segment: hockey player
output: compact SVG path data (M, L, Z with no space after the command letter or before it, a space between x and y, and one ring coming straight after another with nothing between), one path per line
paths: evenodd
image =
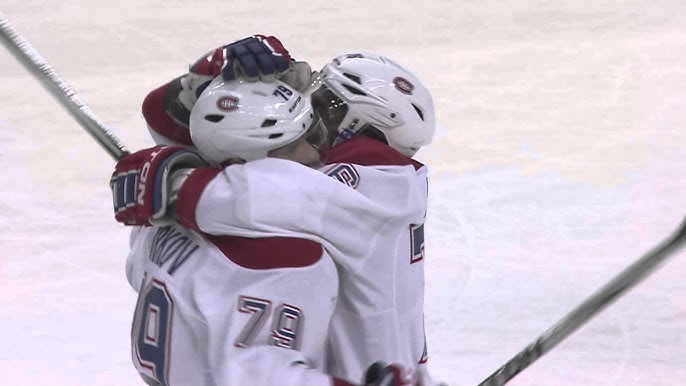
M323 368L324 346L330 318L336 303L338 284L336 269L328 252L318 242L296 237L279 237L267 232L260 233L261 238L205 235L182 227L172 222L155 221L155 216L149 216L156 225L135 228L126 268L129 282L139 295L132 326L132 356L137 369L148 385L234 385L353 386L348 382L314 369ZM213 106L211 111L205 111L202 118L209 121L214 151L221 151L221 161L242 162L269 156L288 160L285 164L316 164L320 158L316 148L321 145L323 127L308 98L281 82L270 83L224 82L219 77L217 86L210 85L206 93ZM115 206L124 216L136 206L159 209L159 198L166 196L164 181L169 172L182 167L199 166L205 163L194 152L180 147L158 147L137 152L120 161L112 178ZM363 384L378 386L409 386L413 379L405 377L400 366L375 364L367 373ZM318 188L333 194L347 188L332 180ZM352 198L348 205L365 207L368 201L361 194ZM246 231L245 236L259 236ZM231 113L233 119L222 119Z
M331 325L328 368L333 374L352 379L358 379L370 361L379 359L418 368L425 384L432 384L425 367L426 355L423 327L423 225L426 209L426 167L410 158L419 147L430 142L434 127L433 105L429 93L413 75L389 60L375 55L341 55L325 67L320 78L321 85L312 95L328 127L335 132L336 145L328 154L328 174L387 206L396 205L403 206L403 214L396 217L397 222L379 227L359 229L350 218L364 221L367 214L358 208L351 208L348 213L326 212L328 198L317 187L320 181L292 165L286 166L261 163L240 168L230 167L221 173L215 169L195 170L182 185L194 194L179 195L177 210L180 222L188 227L208 233L246 235L249 229L317 240L343 256L334 257L341 268L341 296ZM165 90L166 100L182 100L181 95L191 94L189 107L195 104L194 90L201 89L208 76L195 74L193 70L214 68L213 72L226 76L226 69L231 69L234 75L250 73L234 49L226 47L192 66L189 74L176 80L179 87ZM164 109L158 89L145 100L144 113L153 133L162 144L170 136L158 116L171 116L169 105ZM206 149L213 141L195 137L186 132L186 145ZM354 242L364 240L359 235L366 232L381 236L359 248ZM363 250L364 259L345 259L346 252ZM253 78L271 76L261 65L251 73ZM287 56L287 52L266 57L275 62ZM177 119L176 131L184 133L183 119ZM253 204L263 200L272 204L259 208ZM278 74L292 76L291 68ZM276 194L285 200L273 201ZM312 217L322 216L320 221L308 219Z

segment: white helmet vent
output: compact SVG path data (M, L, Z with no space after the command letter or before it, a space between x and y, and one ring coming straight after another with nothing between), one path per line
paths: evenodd
M274 119L265 119L261 125L261 127L269 127L273 126L278 122Z
M422 121L424 121L424 115L420 108L415 104L413 103L411 104L419 116Z
M350 79L356 83L360 85L362 84L360 77L353 75L349 73L343 73L344 76Z
M222 115L213 114L209 114L204 116L205 120L215 123L219 122L225 117Z
M358 89L348 85L344 84L342 86L346 89L353 94L358 95L367 95L366 93Z

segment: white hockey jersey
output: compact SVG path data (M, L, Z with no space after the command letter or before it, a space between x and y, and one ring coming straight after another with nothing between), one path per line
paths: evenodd
M176 207L181 225L210 234L249 236L273 234L279 236L308 238L325 246L339 267L340 288L338 302L330 325L326 370L336 376L357 381L372 362L380 360L417 369L425 386L433 383L426 370L426 348L423 321L424 277L424 223L427 207L427 167L374 140L364 137L357 137L333 148L328 155L328 165L319 172L291 162L277 159L266 159L221 169L199 169L192 173L180 192Z
M150 385L236 386L255 385L332 386L332 377L310 367L321 368L328 325L336 302L338 279L334 263L320 244L309 240L293 238L273 238L251 239L238 237L202 235L177 225L173 226L137 228L132 234L131 250L126 263L127 278L139 296L132 326L132 356L135 367Z

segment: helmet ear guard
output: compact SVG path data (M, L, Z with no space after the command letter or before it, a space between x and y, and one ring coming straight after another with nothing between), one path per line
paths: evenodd
M316 122L310 99L281 81L267 83L261 82L249 82L242 80L224 81L221 76L214 79L200 95L191 112L190 119L190 131L193 142L203 156L211 163L219 164L228 159L238 158L249 161L267 157L269 152L294 142L308 131Z
M345 106L345 111L339 111L337 115L345 115L337 122L333 120L327 121L325 112L319 106L319 110L328 128L337 123L338 141L344 140L372 127L377 131L371 136L377 139L383 137L386 143L406 156L413 156L421 146L428 144L432 141L435 128L435 112L431 94L415 75L388 58L374 54L359 53L342 55L325 65L321 72L319 82L339 101L338 106Z

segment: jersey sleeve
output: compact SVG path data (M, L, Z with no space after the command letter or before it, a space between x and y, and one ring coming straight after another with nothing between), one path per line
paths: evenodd
M182 124L181 120L187 121L187 117L177 120L172 117L173 108L176 104L175 101L181 89L180 76L171 81L149 92L142 104L142 114L145 120L150 134L156 144L187 146L193 145L187 125ZM174 114L177 115L188 115L189 111L184 114Z
M180 224L198 231L214 235L227 234L246 237L275 236L304 238L319 242L327 248L337 262L349 269L356 270L360 263L367 255L378 234L397 221L406 221L407 206L414 198L402 193L384 200L372 200L339 180L321 172L290 161L269 158L240 165L230 166L222 170L208 168L198 169L189 176L179 193L177 204L177 213ZM400 172L395 181L388 181L397 188L396 192L408 192L402 185L404 178ZM358 181L367 177L358 171L358 167L351 166Z

